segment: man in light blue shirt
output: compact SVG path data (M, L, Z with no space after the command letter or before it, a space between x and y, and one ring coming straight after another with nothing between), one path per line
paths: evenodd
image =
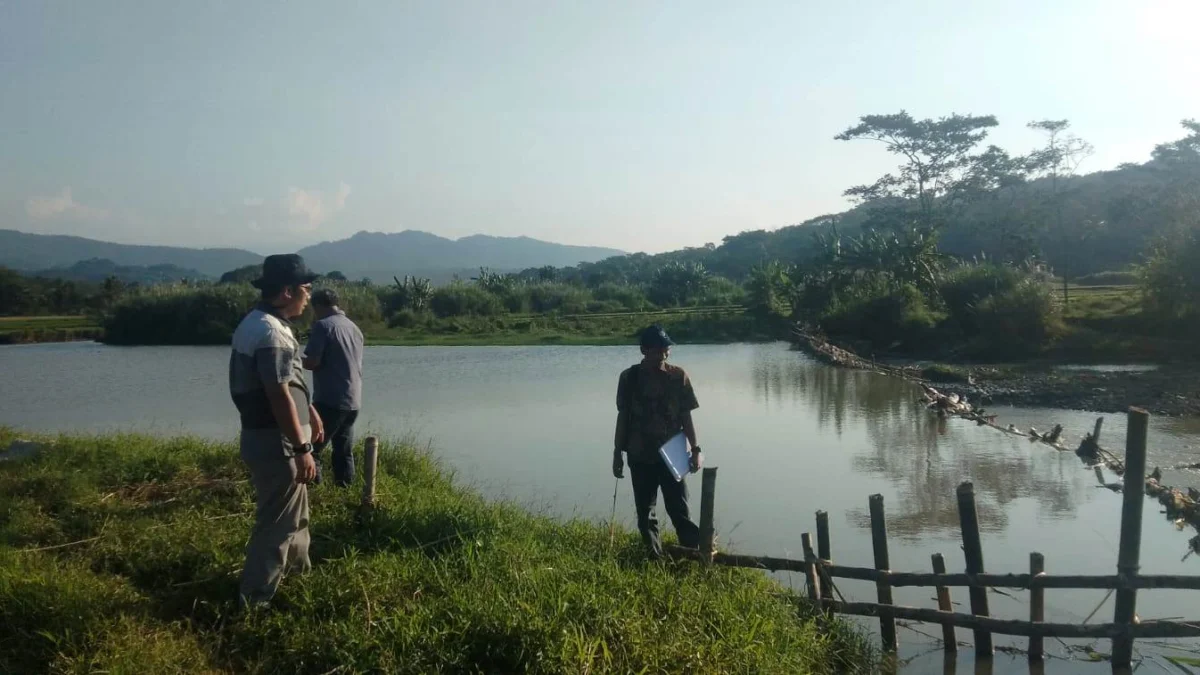
M314 407L324 423L325 439L314 446L314 452L318 457L327 444L333 444L332 461L335 485L347 486L354 481L354 426L361 406L362 388L362 362L364 339L361 331L338 306L339 300L337 293L331 289L321 289L313 294L312 305L316 317L304 355L303 366L314 373ZM319 461L316 482L322 481Z

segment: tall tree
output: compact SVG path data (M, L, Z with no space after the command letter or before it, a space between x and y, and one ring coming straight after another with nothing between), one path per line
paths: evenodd
M1066 195L1063 186L1065 179L1075 175L1080 165L1093 151L1091 144L1069 132L1069 120L1042 120L1028 123L1028 128L1041 132L1046 136L1046 145L1030 155L1030 167L1035 173L1050 178L1049 208L1055 229L1063 248L1059 253L1063 262L1059 271L1062 277L1064 306L1069 304L1069 280L1071 273L1071 248L1087 235L1087 228L1073 228L1071 232L1064 226L1063 217Z
M872 211L867 226L888 226L898 230L913 230L928 235L943 228L963 206L987 188L983 182L995 177L986 167L1008 156L993 145L981 154L975 150L987 137L988 129L998 125L995 116L952 115L935 119L916 120L905 111L889 115L869 115L860 118L860 123L835 136L838 141L870 140L883 143L888 151L901 157L903 162L895 173L886 174L871 184L851 187L844 194L858 202L870 205Z

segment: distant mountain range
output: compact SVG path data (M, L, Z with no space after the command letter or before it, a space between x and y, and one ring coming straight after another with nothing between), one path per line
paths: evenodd
M172 265L215 277L227 270L261 261L262 255L239 249L194 249L177 247L130 245L105 242L73 236L32 234L11 230L0 230L0 266L24 272L30 272L53 268L69 267L80 261L99 259L107 260L119 266Z
M407 230L399 233L360 232L347 239L317 244L299 250L313 269L322 272L339 270L352 279L368 277L380 282L408 274L429 277L441 283L454 275L469 275L484 266L497 271L512 271L549 265L563 267L624 254L620 250L557 244L524 237L507 238L479 235L453 240L420 231ZM228 271L261 262L263 255L240 249L206 249L118 244L71 236L34 234L0 229L0 266L28 273L96 274L107 268L152 268L171 275L215 278ZM152 276L158 272L141 269L124 270L123 274ZM174 266L175 270L159 267Z
M299 251L313 269L323 271L339 270L351 279L367 277L380 281L407 274L433 278L435 282L445 281L453 274L473 274L483 267L504 272L543 266L565 267L584 262L594 262L625 253L614 249L556 244L525 237L508 238L477 235L454 240L419 231L407 230L399 233L360 232L347 239L309 246Z

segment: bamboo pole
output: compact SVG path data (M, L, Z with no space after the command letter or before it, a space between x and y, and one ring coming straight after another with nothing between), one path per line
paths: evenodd
M1115 575L1070 575L988 574L949 573L944 575L929 573L897 572L838 565L824 565L826 574L832 578L850 579L872 582L886 582L893 587L965 587L978 586L992 588L1033 589L1108 589L1127 588L1150 589L1181 589L1200 590L1200 576L1178 575L1140 575L1134 579L1123 580ZM802 560L765 556L717 552L712 559L714 563L726 566L756 569L775 572L782 571L807 573L809 565ZM667 552L676 557L699 560L701 556L697 550L667 545Z
M820 509L816 514L817 544L817 554L820 560L827 564L831 562L831 547L828 515L826 511ZM828 575L820 574L821 597L831 597L833 593Z
M1030 622L1044 623L1044 589L1033 588L1030 595ZM1031 636L1029 641L1028 656L1030 662L1041 662L1044 657L1044 648L1042 636ZM1044 573L1044 555L1033 551L1030 555L1030 575L1035 577Z
M1117 568L1118 576L1128 579L1136 579L1139 568L1143 503L1143 483L1145 479L1146 451L1149 415L1144 409L1132 408L1128 412L1123 501ZM1130 627L1135 624L1137 588L1124 588L1117 591L1115 600L1114 623ZM1131 667L1133 648L1133 636L1131 632L1113 639L1112 664L1114 669Z
M378 452L378 437L369 435L365 440L364 447L364 484L361 503L365 506L374 506L375 500Z
M886 523L884 513L883 495L879 494L869 496L869 507L875 568L881 570L888 570L890 566L888 550ZM879 614L882 646L885 652L895 653L898 647L895 617L884 611ZM877 594L880 605L889 605L893 603L892 589L886 580L877 581Z
M673 557L696 560L702 562L707 559L713 563L724 566L755 569L773 572L787 571L807 574L810 566L806 561L766 556L759 556L721 552L714 553L711 557L706 557L700 550L666 544L664 551Z
M702 555L702 561L708 564L713 561L715 529L714 522L715 484L717 473L717 467L703 468L702 475L701 500L701 518L699 526L700 534L700 551Z
M810 534L806 532L801 535L801 539L804 556L809 568L806 574L807 586L807 592L809 599L819 604L824 595L822 591L818 573L818 567L816 563L816 555L812 547L812 543Z
M1175 621L1145 621L1129 627L1114 623L1098 624L1035 623L1020 619L999 619L988 616L949 612L933 609L860 602L844 602L827 599L821 603L837 613L860 616L876 617L884 612L897 618L937 624L949 622L958 627L985 631L990 634L1071 638L1113 638L1126 632L1138 638L1177 638L1200 637L1200 619Z
M953 624L948 622L942 622L944 649L947 653L957 653L957 639ZM954 612L949 588L943 585L939 585L935 587L939 611ZM944 559L941 553L935 553L931 557L934 574L946 574L946 569Z
M940 585L951 587L965 587L976 586L1020 589L1049 588L1063 589L1072 588L1094 589L1135 588L1141 589L1162 588L1200 590L1200 575L1140 575L1134 579L1123 579L1117 575L1043 575L1035 577L1027 574L987 573L974 574L966 573L953 573L942 576L928 573L896 572L882 572L876 569L834 565L829 565L825 568L831 577L875 582L885 580L893 587L928 587Z
M885 581L892 587L965 587L978 586L992 588L1033 589L1110 589L1127 588L1150 589L1181 589L1200 590L1200 576L1188 575L1140 575L1133 579L1124 580L1116 575L1073 575L985 574L951 573L943 575L931 573L897 572L838 565L824 565L828 577L875 582ZM711 558L715 564L776 572L783 571L806 573L809 566L805 561L778 557L718 552ZM675 557L700 560L701 556L698 550L668 545L665 550Z
M969 480L959 485L957 492L957 498L966 564L967 574L979 574L984 572L983 555L973 485ZM971 586L969 592L972 615L985 617L989 615L987 592L987 587ZM990 657L994 651L990 632L980 624L974 631L975 650L977 657Z

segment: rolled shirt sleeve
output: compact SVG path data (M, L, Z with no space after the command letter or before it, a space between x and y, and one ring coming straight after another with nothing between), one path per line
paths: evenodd
M689 376L684 372L682 386L680 394L681 398L681 409L689 412L698 408L699 404L696 396Z

